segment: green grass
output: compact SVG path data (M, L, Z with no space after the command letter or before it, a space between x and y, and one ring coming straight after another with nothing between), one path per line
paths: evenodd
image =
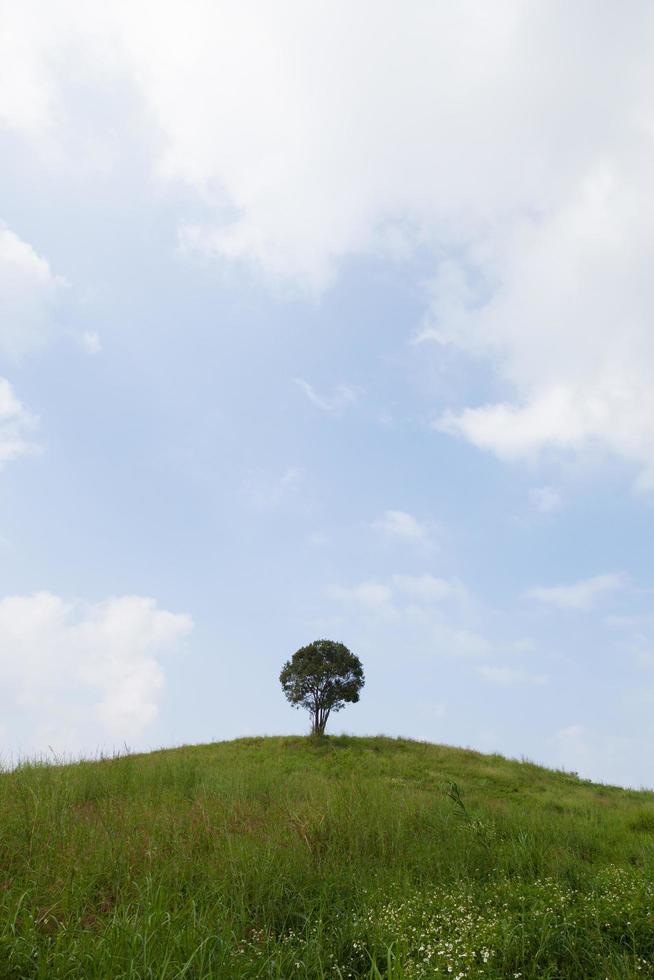
M62 766L31 764L0 775L0 978L149 978L403 978L423 977L620 978L654 975L654 794L595 785L568 774L469 751L396 739L332 737L319 741L308 738L256 738Z

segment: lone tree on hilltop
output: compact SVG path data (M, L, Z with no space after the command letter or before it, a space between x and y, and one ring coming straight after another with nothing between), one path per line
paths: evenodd
M330 713L339 711L348 703L358 702L361 689L365 682L362 663L344 644L322 639L300 648L284 666L280 675L280 681L287 700L296 708L302 707L310 712L312 719L312 735L323 735Z

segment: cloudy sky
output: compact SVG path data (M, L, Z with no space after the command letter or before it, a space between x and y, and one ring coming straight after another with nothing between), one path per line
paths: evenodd
M654 64L654 9L646 2L409 2L150 0L0 0L0 746L6 762L28 753L65 756L306 729L308 720L285 704L277 680L282 663L299 646L321 636L343 641L362 658L368 679L361 702L334 719L333 731L399 734L528 758L624 785L654 785Z

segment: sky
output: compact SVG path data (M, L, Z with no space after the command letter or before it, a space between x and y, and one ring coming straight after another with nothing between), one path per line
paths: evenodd
M654 102L654 9L647 3L485 0L386 2L222 0L0 0L0 756L6 765L26 757L60 759L261 734L306 732L309 719L286 704L277 677L296 648L323 636L343 642L361 658L367 676L361 701L329 719L332 732L400 735L527 759L621 786L654 786Z

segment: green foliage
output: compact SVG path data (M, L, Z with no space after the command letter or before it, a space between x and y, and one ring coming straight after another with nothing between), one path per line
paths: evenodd
M300 648L284 666L280 675L280 681L287 700L295 707L303 707L312 714L312 734L323 735L330 713L339 711L348 703L358 702L365 679L361 662L344 644L322 639Z
M254 738L66 766L28 765L0 775L0 977L5 980L143 980L272 978L402 980L431 977L546 978L550 980L598 980L654 976L654 835L649 832L654 795L592 784L565 773L466 751L393 738Z

